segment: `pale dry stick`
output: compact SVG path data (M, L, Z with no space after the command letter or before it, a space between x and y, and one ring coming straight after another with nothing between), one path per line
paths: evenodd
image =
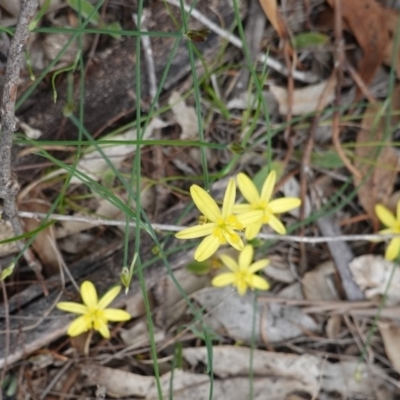
M341 235L318 237L301 237L297 235L289 235L267 234L262 233L258 235L258 239L287 241L301 243L309 243L313 244L334 242L347 241L381 241L394 238L400 236L400 234L370 234L348 235ZM18 215L22 218L44 219L45 218L51 221L84 222L94 226L99 226L103 225L116 227L121 226L126 227L126 221L79 216L53 214L49 214L36 212L19 211ZM174 232L178 232L188 227L182 226L166 224L153 223L151 226L155 231ZM130 227L136 227L136 222L132 221L128 223Z
M155 65L152 47L149 35L141 35L140 39L142 43L144 58L146 63L147 71L146 71L149 83L149 92L151 101L153 101L156 96L157 90L157 82ZM147 8L143 10L140 23L141 24L137 23L138 17L137 13L132 15L134 23L140 26L140 30L144 32L148 32L147 25L147 20L151 18L151 11ZM155 107L158 108L158 103Z
M29 37L29 24L32 20L35 14L38 4L38 0L22 0L21 6L16 28L10 46L7 58L5 81L0 111L1 115L0 158L0 196L4 201L2 218L11 222L15 236L20 236L24 234L24 230L20 219L17 212L16 202L16 198L20 188L16 175L11 170L12 145L16 127L15 108L20 72L23 59L23 52ZM41 266L30 249L25 249L25 245L23 241L17 241L17 246L21 250L29 266L34 272L39 282L41 283L44 294L48 294L41 271Z
M350 63L346 59L345 62L345 67L360 90L364 96L365 96L369 103L374 104L378 102L371 92L358 73Z
M337 81L336 93L334 103L334 110L332 125L332 141L339 156L350 172L361 181L362 177L361 173L357 170L348 158L342 148L340 141L340 132L339 121L341 90L341 84L343 75L343 71L345 59L344 50L344 41L342 31L342 27L341 0L335 0L334 21L335 53L335 66L334 71L336 75Z
M196 19L212 31L219 35L222 38L228 41L237 48L242 49L243 47L243 43L239 38L228 31L220 27L194 8L192 11L190 6L184 4L184 8L185 12L191 12L191 16ZM257 58L260 63L264 64L278 72L284 75L288 75L288 70L282 63L265 54L260 54ZM293 70L293 77L298 80L307 83L316 83L320 78L310 73ZM180 0L164 0L168 3L176 7L180 8Z

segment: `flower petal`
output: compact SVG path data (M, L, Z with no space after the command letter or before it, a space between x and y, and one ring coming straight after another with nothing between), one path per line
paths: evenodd
M225 193L223 202L222 213L222 218L225 219L232 214L233 207L235 202L236 194L236 184L234 179L230 179L227 187Z
M206 236L211 234L216 225L215 223L207 223L202 225L198 225L188 228L184 229L176 234L175 236L179 239L192 239L201 237Z
M242 240L238 234L236 237L235 235L235 240L232 240L232 236L226 236L226 239L229 244L234 248L239 251L242 251L244 247L243 241Z
M214 222L221 217L221 212L217 204L213 198L203 189L197 185L192 185L190 189L191 196L193 200L197 207L204 216L210 221Z
M97 306L98 301L97 294L96 290L92 282L88 281L84 281L81 285L80 291L83 302L88 308L96 308Z
M250 265L248 271L253 274L265 268L269 263L270 262L269 259L261 259Z
M253 260L254 250L253 246L249 245L246 245L239 255L238 262L240 269L240 270L244 270L248 268Z
M271 211L275 214L279 213L283 213L296 208L300 206L301 204L301 200L297 198L289 198L283 197L285 198L276 199L271 201L268 205Z
M105 338L110 338L110 332L108 327L106 323L102 321L98 323L98 325L96 330Z
M245 204L234 204L232 212L235 214L239 214L251 211L254 211L253 206L252 208L251 204L243 203Z
M117 297L121 290L121 286L116 286L112 288L104 294L98 303L97 307L100 309L105 309L108 305L112 303L113 300Z
M203 240L198 247L195 252L194 257L195 260L200 262L205 260L207 259L216 252L220 245L218 238L213 235L210 235L203 239Z
M379 219L381 223L390 228L395 226L394 225L396 224L396 220L392 212L389 210L384 206L378 203L375 207L375 212Z
M237 219L242 225L245 228L250 225L259 222L261 222L263 217L263 211L259 210L257 211L252 211L245 213L237 215Z
M220 258L223 264L233 272L235 272L239 271L239 267L236 261L231 257L226 254L220 254Z
M116 322L123 321L127 321L131 319L131 315L126 311L118 309L114 309L110 308L104 310L104 317L109 321Z
M246 283L243 279L240 279L237 284L237 289L240 296L244 296L246 293L248 285Z
M248 226L245 231L245 238L250 241L251 240L255 238L259 233L261 229L262 225L262 222L258 222Z
M221 273L212 280L211 284L215 287L221 287L233 284L233 283L235 280L235 275L232 273Z
M257 275L253 275L249 280L247 283L249 287L253 288L251 289L268 290L270 286L268 282L263 278Z
M70 324L68 328L67 333L69 336L74 337L79 335L82 333L87 332L90 328L91 330L91 324L88 324L87 321L84 316L81 316L76 319Z
M396 211L396 217L398 222L400 222L400 199L397 204Z
M73 313L80 314L85 314L89 311L88 310L86 306L82 304L71 302L60 302L57 304L57 308L61 310Z
M239 189L242 195L247 201L247 202L251 204L254 203L258 203L260 200L260 196L256 187L254 184L246 174L242 173L240 173L237 177L237 181Z
M279 219L273 215L271 215L268 223L274 231L275 231L279 234L283 235L286 233L286 229L285 227Z
M268 175L263 185L263 187L261 193L261 200L262 200L268 203L269 202L272 195L276 180L276 173L273 169Z
M390 261L393 261L399 256L400 252L400 237L392 238L386 250L385 254L385 258Z

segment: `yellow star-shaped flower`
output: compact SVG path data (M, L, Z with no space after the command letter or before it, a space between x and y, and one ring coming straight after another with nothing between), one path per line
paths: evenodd
M84 304L69 302L59 302L56 307L61 310L82 315L71 323L66 334L73 337L92 329L99 331L102 336L106 338L110 338L110 333L107 324L108 321L128 321L131 317L128 312L118 309L106 308L119 294L121 287L117 286L111 289L98 301L97 293L93 284L89 281L84 281L81 285L80 293Z
M400 234L400 200L397 204L396 217L392 212L382 205L378 203L375 207L376 214L383 225L387 226L387 228L380 231L379 230L379 234ZM396 259L400 253L400 237L396 237L391 239L387 248L385 252L385 259L392 261Z
M236 186L235 182L232 178L228 184L224 197L222 211L212 197L203 189L195 184L191 186L190 191L193 201L202 214L206 217L207 222L202 224L185 229L177 233L176 237L180 239L192 239L206 236L195 251L194 259L200 262L205 260L215 253L221 245L228 243L236 249L240 251L245 247L240 236L237 232L258 221L263 214L259 211L251 210L240 215L233 214L233 210L236 194Z
M252 264L254 251L252 245L246 245L239 255L238 262L229 256L221 253L220 258L223 264L231 270L231 272L221 273L212 280L212 285L216 287L221 287L229 285L235 286L241 296L245 295L247 288L263 290L268 290L270 286L268 282L263 278L255 274L259 271L265 268L269 263L269 259L262 259Z
M263 224L269 224L274 231L280 234L286 234L286 229L282 222L277 218L275 214L279 214L291 210L300 206L301 200L297 198L283 198L272 200L271 199L276 180L276 171L271 171L268 175L264 183L260 194L254 184L246 174L242 173L238 174L237 179L239 189L248 204L238 204L234 206L234 212L239 213L248 212L252 210L261 210L262 214L258 221L246 227L245 236L247 240L252 240L257 236L261 229Z

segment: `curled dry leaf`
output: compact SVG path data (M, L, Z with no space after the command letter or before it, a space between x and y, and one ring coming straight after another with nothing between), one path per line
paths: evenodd
M272 25L282 39L289 39L289 33L285 23L278 9L277 0L259 0L265 14Z
M397 153L391 146L391 137L385 137L387 119L386 115L382 115L382 109L374 104L370 104L365 111L361 126L356 139L357 145L355 149L355 165L356 169L360 175L354 175L354 182L356 186L359 186L357 194L360 203L377 228L379 223L374 209L376 204L381 203L385 203L392 192L394 183L397 175L397 169L399 158ZM391 127L396 126L400 120L400 116L395 111L400 110L400 86L397 86L393 94L393 114L391 117ZM375 145L371 147L370 142L380 142L381 146Z
M400 304L400 271L395 264L389 261L385 260L383 256L371 255L363 255L352 260L349 266L355 282L364 291L365 295L368 299L372 299L378 295L383 296L388 286L386 304L391 305ZM394 273L392 277L392 270L395 268ZM388 285L390 279L390 285Z

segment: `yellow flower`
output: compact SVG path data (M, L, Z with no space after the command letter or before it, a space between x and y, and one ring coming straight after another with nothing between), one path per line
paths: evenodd
M234 179L230 179L225 194L221 211L217 204L209 194L203 189L196 185L191 185L190 192L193 200L200 212L207 218L207 222L183 230L177 233L176 237L180 239L192 239L206 236L195 251L194 259L200 262L205 260L217 251L220 245L228 243L240 252L244 247L243 241L237 232L256 222L261 216L261 212L257 211L251 210L238 216L232 213L236 194L236 185Z
M216 287L231 285L235 286L241 296L245 295L248 287L252 289L269 290L269 283L263 278L255 274L259 271L265 268L269 263L269 259L262 259L252 264L254 251L252 245L246 245L239 255L238 262L229 256L224 254L220 255L221 260L225 266L229 268L232 272L222 273L215 277L212 281L212 285Z
M252 210L261 210L262 214L261 218L253 224L249 225L246 229L245 236L247 240L251 240L255 238L260 231L263 224L269 224L273 230L280 234L286 234L286 229L280 220L275 215L291 210L300 206L301 200L297 198L283 198L272 200L271 199L276 179L276 171L271 171L268 175L263 185L261 193L260 195L256 187L246 174L240 173L237 177L238 186L240 191L249 204L239 204L234 206L234 212L240 213L244 212L248 212Z
M98 301L97 293L93 284L89 281L83 281L80 292L84 304L69 302L59 302L56 307L61 310L82 315L73 321L68 328L67 334L73 337L92 329L99 331L102 336L106 338L110 338L110 333L107 324L108 321L128 321L131 317L128 312L118 309L106 308L119 294L121 287L117 286L111 289Z
M379 234L400 234L400 200L397 204L397 211L396 209L397 216L395 217L392 212L382 205L378 203L375 207L376 214L381 222L389 228L379 231ZM399 255L400 251L400 237L393 237L390 241L385 253L385 259L392 261L396 259Z

